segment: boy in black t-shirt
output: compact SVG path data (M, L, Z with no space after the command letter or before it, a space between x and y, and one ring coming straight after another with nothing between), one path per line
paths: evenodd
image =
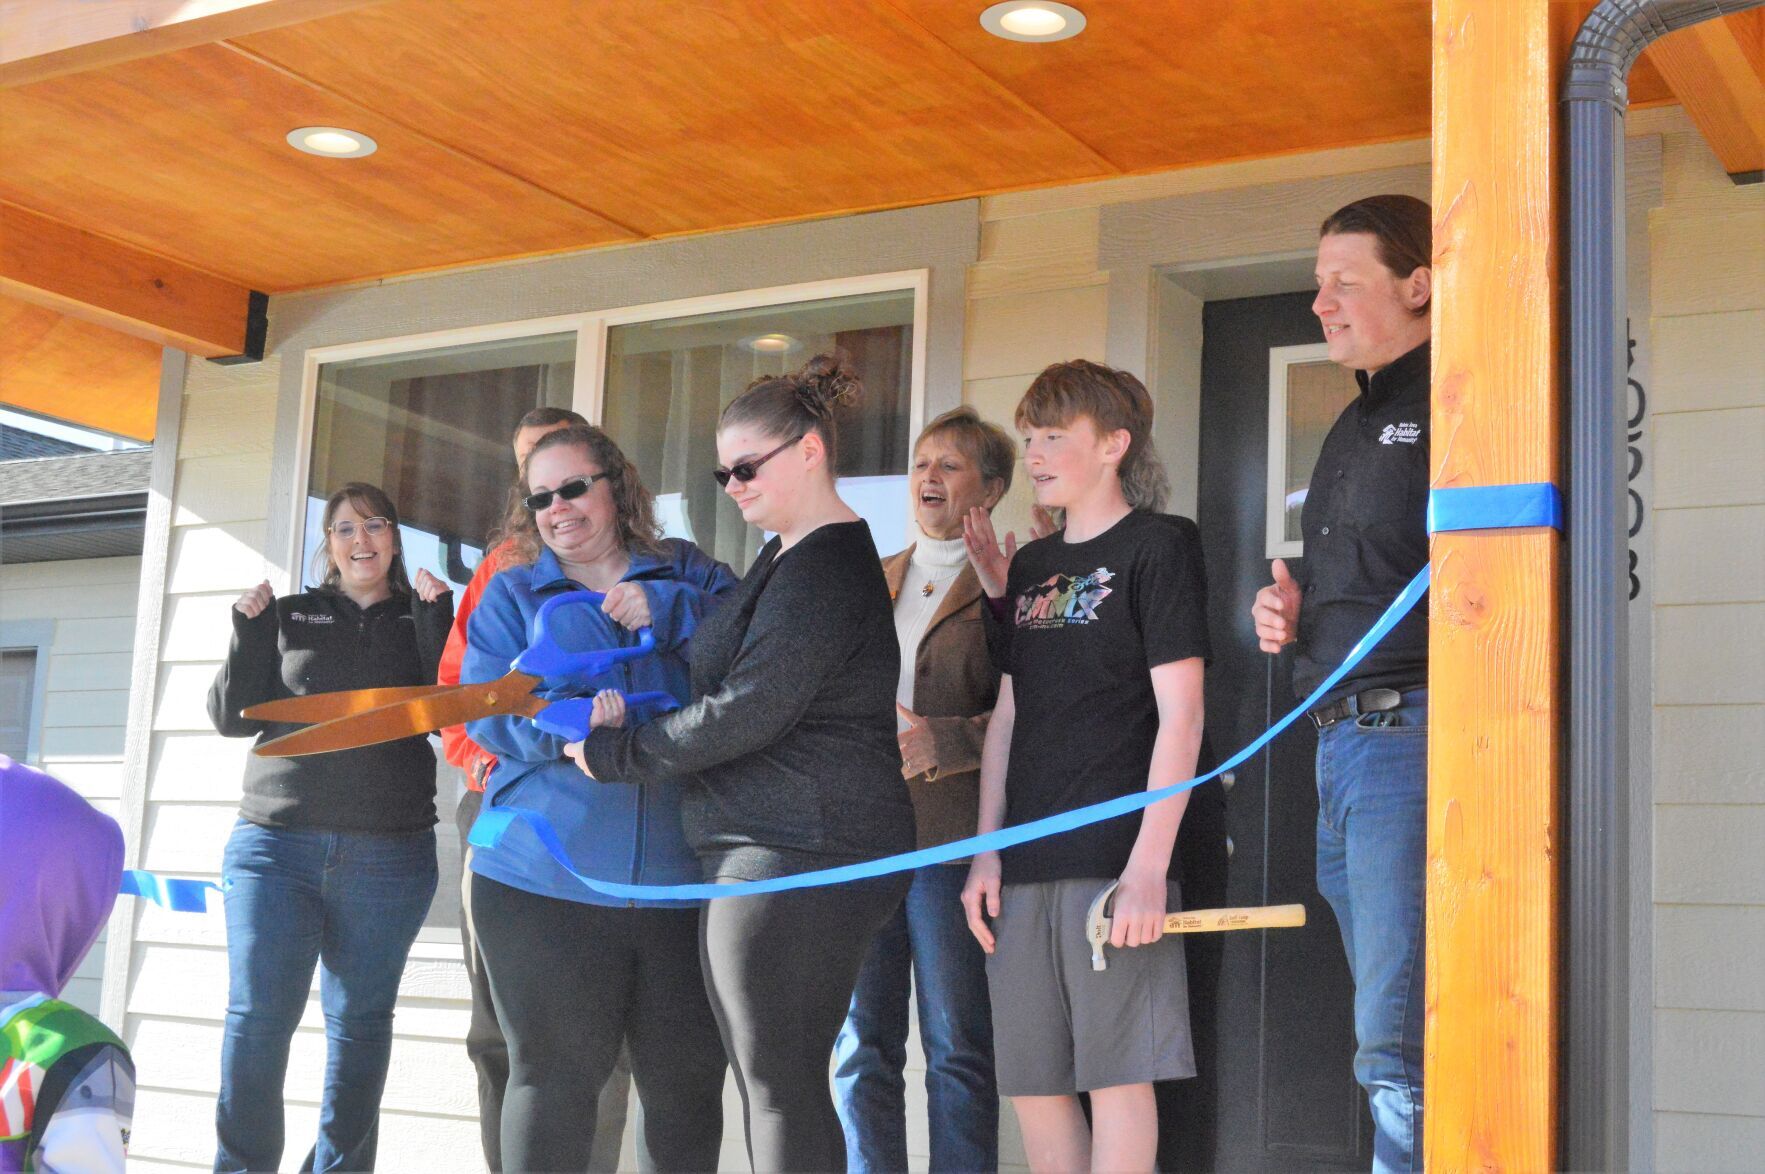
M1133 375L1081 360L1052 366L1035 380L1015 413L1038 506L1065 509L1066 529L1014 552L1010 535L1001 551L983 511L971 516L966 532L971 558L991 603L991 642L1003 676L982 756L980 831L985 832L1192 777L1201 740L1203 666L1208 653L1199 549L1190 531L1156 515L1166 485L1150 440L1152 406L1145 388ZM1179 905L1172 850L1188 796L1186 791L1132 815L974 858L963 899L971 929L987 953L1000 1092L1012 1097L1032 1168L1152 1170L1158 1126L1151 1082L1194 1075L1182 940L1162 937L1164 916ZM1100 887L1119 878L1110 944L1125 949L1101 972L1091 970L1083 920ZM1080 1110L1078 1092L1090 1093L1095 1135Z

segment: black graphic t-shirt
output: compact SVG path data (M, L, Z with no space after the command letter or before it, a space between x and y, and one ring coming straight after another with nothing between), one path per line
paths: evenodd
M995 659L1013 681L1016 713L1006 785L1008 826L1145 790L1159 719L1150 673L1152 667L1209 654L1202 555L1193 528L1174 518L1135 511L1089 542L1066 543L1063 531L1020 549L1009 572L1004 623L989 615ZM1134 813L1015 847L1002 852L1003 878L1008 884L1079 878L1114 879L1126 867L1142 818Z

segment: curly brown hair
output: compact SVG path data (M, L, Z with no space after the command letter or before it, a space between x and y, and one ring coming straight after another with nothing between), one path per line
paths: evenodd
M661 530L655 518L652 496L644 486L635 466L628 460L615 442L602 430L589 424L558 429L540 438L521 469L518 490L512 497L510 509L493 543L500 540L509 543L504 566L529 565L537 559L543 546L533 514L526 509L523 499L531 490L527 470L534 455L549 449L565 446L579 449L606 474L613 495L620 538L625 550L656 554L662 551Z

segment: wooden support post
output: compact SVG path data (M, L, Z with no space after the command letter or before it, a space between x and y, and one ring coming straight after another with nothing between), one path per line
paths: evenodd
M1432 544L1427 922L1426 1163L1433 1171L1553 1169L1556 1162L1558 869L1556 855L1561 778L1560 537L1549 529L1441 533ZM1432 426L1435 488L1559 480L1558 88L1566 47L1554 33L1549 0L1434 0L1432 61L1434 262Z

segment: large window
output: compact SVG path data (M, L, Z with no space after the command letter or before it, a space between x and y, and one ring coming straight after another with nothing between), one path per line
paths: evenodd
M908 273L770 290L323 349L309 352L307 456L297 476L302 515L293 540L293 591L313 583L325 499L348 481L366 481L385 488L400 510L406 560L463 588L510 503L516 471L509 440L520 417L536 406L568 406L601 423L637 464L669 534L691 539L741 571L749 565L765 536L747 526L715 483L715 424L722 406L757 376L789 371L820 351L838 349L849 355L867 389L864 398L841 417L840 487L847 501L867 519L883 554L904 547L908 520L906 476L922 378L925 274ZM439 836L442 880L422 940L447 943L457 916L459 865L456 837ZM464 787L459 771L445 767L438 779L438 805L445 824Z
M522 416L536 406L571 406L574 398L577 334L573 331L342 360L320 365L316 393L301 569L308 583L314 581L314 557L322 542L322 510L329 495L349 481L365 481L383 487L400 510L407 566L412 574L421 566L461 587L468 581L489 534L502 522L516 470L509 439Z
M607 330L604 425L635 463L656 498L668 534L691 539L739 572L748 566L766 537L749 525L710 475L717 462L715 428L721 409L756 378L791 371L819 352L840 351L849 358L866 389L860 403L839 410L839 480L842 496L867 520L882 554L904 547L908 517L906 480L913 409L915 290L899 289L613 325Z

